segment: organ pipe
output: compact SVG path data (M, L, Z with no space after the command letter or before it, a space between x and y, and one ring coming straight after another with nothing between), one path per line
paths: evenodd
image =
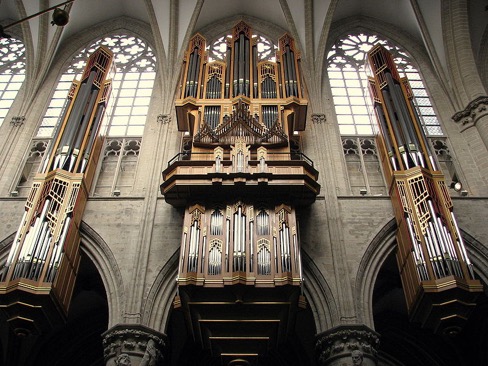
M2 307L10 318L10 298L20 298L23 304L13 318L11 324L28 329L32 334L48 330L50 326L64 320L69 306L80 258L79 247L79 228L85 205L103 143L101 125L110 93L114 67L112 63L113 53L105 47L100 47L90 56L80 81L74 81L71 88L55 135L36 176L26 204L24 213L10 252L0 271L0 304L8 303ZM28 287L30 295L23 293Z
M238 273L252 283L254 277L259 276L262 284L271 284L278 282L300 283L300 273L301 269L299 248L295 225L295 212L291 209L286 215L286 223L283 219L282 207L274 211L271 206L270 211L275 213L272 219L276 226L276 230L269 230L270 218L266 212L262 210L257 211L255 216L253 207L238 203L227 206L227 218L223 221L223 216L219 210L212 209L208 211L201 207L188 209L185 214L188 233L182 236L180 262L185 258L185 265L179 267L178 280L180 284L205 282L203 278L206 274L224 279L229 276L234 276ZM213 279L212 286L219 282ZM222 258L226 262L222 268ZM293 225L293 234L289 228ZM199 214L201 219L195 219ZM231 262L229 267L229 258Z
M442 333L454 323L459 329L471 311L473 303L482 289L481 283L475 278L473 267L468 257L454 213L453 208L442 173L438 171L422 126L413 103L413 97L407 78L400 78L392 57L386 49L379 45L372 48L368 54L369 63L373 75L370 79L370 89L381 132L380 151L384 155L385 169L391 181L391 194L397 222L399 228L397 237L398 249L397 256L411 320L416 322L422 321L424 326ZM467 306L456 308L448 304L461 303Z

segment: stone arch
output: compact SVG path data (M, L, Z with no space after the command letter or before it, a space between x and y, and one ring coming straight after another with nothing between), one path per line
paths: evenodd
M483 34L482 39L480 43L480 49L478 53L478 65L481 78L486 91L488 94L488 25Z
M302 256L303 276L304 276L303 283L304 291L308 303L311 308L314 318L317 334L331 328L339 323L339 313L334 298L333 294L327 282L313 260L302 248L301 251Z
M178 271L178 260L180 251L179 247L161 269L155 279L149 291L143 310L142 323L147 326L162 333L165 333L168 323L173 302L177 287L176 278Z
M279 26L265 20L247 15L238 15L225 18L217 22L204 27L196 31L200 33L210 41L224 34L233 28L239 21L243 21L251 26L257 32L275 41L277 41L287 31Z
M331 25L331 30L324 46L325 53L323 66L326 70L327 57L326 56L332 45L338 38L354 31L377 34L383 38L401 46L410 56L422 76L422 78L432 100L433 105L440 120L441 125L446 125L448 121L454 110L444 110L447 108L435 108L439 105L449 99L448 94L448 86L442 83L442 79L438 78L423 44L410 34L392 24L370 17L363 16L361 17L351 17L340 21L340 24L335 23ZM323 88L330 88L327 79L327 72L323 73ZM326 90L321 90L324 96L330 95Z
M154 39L150 31L150 27L147 23L128 17L118 17L106 22L95 25L83 32L74 35L63 41L58 49L59 51L54 58L51 66L47 72L47 76L39 94L42 97L35 103L42 107L37 110L40 118L36 118L40 123L58 83L61 76L70 64L77 53L91 42L96 40L102 37L120 32L139 38L146 42L155 52ZM159 59L160 55L156 54L156 61L160 67ZM37 130L37 126L31 128Z
M386 259L396 248L396 231L397 227L395 219L391 219L375 236L364 253L357 271L355 289L356 287L356 299L358 319L360 323L367 325L373 329L374 325L372 304L373 302L373 291L377 276L380 269ZM484 284L488 284L488 248L481 243L465 231L461 230L469 257L473 264L476 273Z
M82 48L87 46L92 41L94 41L102 37L122 31L127 34L140 38L149 44L152 49L156 50L154 39L148 23L129 17L119 17L97 24L83 32L75 34L62 42L60 51L56 56L51 69L58 70L57 81L62 73L71 62L73 58Z
M395 248L396 244L395 238L397 225L395 219L391 219L375 236L367 248L360 262L356 276L356 282L355 286L356 292L355 300L357 309L358 322L366 325L374 330L373 307L372 309L374 287L378 273L385 260L392 252Z
M472 236L461 228L462 236L464 240L466 248L469 258L473 264L475 273L479 276L481 280L485 285L485 288L488 284L488 247L482 243L477 240Z
M178 267L179 248L165 264L158 274L149 291L143 312L143 324L160 332L165 333L169 319L173 301L177 288L175 279L176 279ZM310 256L302 249L302 260L304 279L304 292L309 305L313 313L317 334L338 324L339 317L337 307L331 289Z
M103 282L107 297L109 317L109 321L108 328L119 323L121 318L124 307L125 296L122 276L118 265L112 251L108 245L98 233L87 224L83 220L80 227L81 243L80 248L95 265Z

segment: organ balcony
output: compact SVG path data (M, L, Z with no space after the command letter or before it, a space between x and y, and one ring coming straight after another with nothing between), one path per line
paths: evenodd
M305 302L301 292L302 276L299 226L296 209L312 204L319 192L318 173L313 163L301 150L301 131L305 130L307 105L301 80L300 58L292 38L286 35L279 39L279 47L251 31L247 24L240 21L229 34L208 47L205 40L199 33L191 39L184 60L179 96L175 103L179 131L183 132L180 152L168 162L160 188L166 202L185 211L177 276L178 291L173 306L183 309L188 326L198 343L222 364L256 364L259 358L284 344L293 332L296 313Z
M171 160L163 173L164 182L161 186L161 192L165 197L166 202L178 207L184 206L191 200L221 200L228 197L240 197L244 199L250 197L259 200L269 200L276 196L297 206L309 205L314 202L316 197L320 190L320 186L317 182L318 173L313 166L313 162L302 153L282 152L276 152L268 153L266 149L262 148L252 151L242 143L238 143L232 152L225 152L220 148L216 148L214 152L196 152L180 153Z

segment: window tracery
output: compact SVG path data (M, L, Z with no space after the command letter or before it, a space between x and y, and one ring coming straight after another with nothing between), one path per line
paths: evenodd
M0 41L0 124L1 126L25 78L25 46L21 41L14 38L1 38Z
M279 47L277 45L267 38L261 35L254 34L252 37L253 42L257 45L257 57L258 61L267 61L276 62L276 51ZM209 62L218 60L223 61L225 60L229 42L232 40L232 35L227 35L219 38L212 43L207 47L207 51L209 56Z
M443 134L441 127L435 113L419 72L412 64L410 56L400 48L381 38L376 35L359 33L342 38L335 43L330 50L327 57L328 74L332 91L340 131L341 135L371 135L377 132L374 120L371 116L370 99L367 95L367 77L365 67L365 56L372 46L379 43L392 52L400 75L408 77L414 96L414 103L427 136L438 136Z
M113 82L113 87L110 100L111 112L105 122L108 136L142 136L151 96L155 77L156 63L153 51L145 41L133 36L121 34L107 36L97 40L77 54L60 79L37 134L38 137L51 137L63 109L65 99L73 79L80 77L89 55L95 51L101 44L108 47L115 53L116 73Z

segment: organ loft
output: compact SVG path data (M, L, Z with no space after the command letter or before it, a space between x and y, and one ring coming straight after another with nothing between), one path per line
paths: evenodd
M301 152L301 134L305 129L307 102L301 77L300 56L291 37L286 34L281 37L277 49L266 43L241 21L218 45L218 53L211 53L205 39L197 33L191 40L185 55L179 94L176 104L178 129L184 132L180 152L170 161L163 173L162 193L168 203L185 211L177 278L178 289L174 305L186 313L188 325L198 342L226 364L239 360L256 361L285 341L295 321L295 315L300 306L307 306L301 291L302 276L298 208L312 204L319 192L318 173L311 160Z

